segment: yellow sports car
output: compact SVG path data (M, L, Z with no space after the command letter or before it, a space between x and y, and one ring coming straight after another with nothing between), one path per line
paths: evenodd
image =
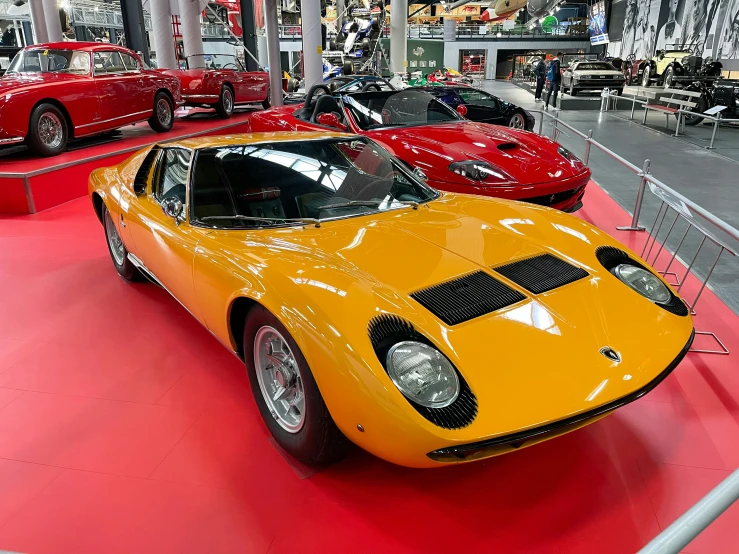
M406 466L423 467L480 459L525 447L586 425L649 392L675 368L692 342L693 328L687 308L660 277L635 255L595 227L559 211L512 201L442 193L427 186L407 166L368 139L339 133L272 133L187 140L144 149L117 166L95 170L89 180L90 199L104 228L114 266L125 280L145 277L161 285L245 364L256 402L271 433L283 448L305 463L325 463L340 456L350 441L383 459Z

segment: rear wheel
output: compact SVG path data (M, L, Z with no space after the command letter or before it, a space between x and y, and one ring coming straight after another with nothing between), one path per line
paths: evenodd
M245 363L253 394L260 413L271 434L281 447L297 459L308 464L326 464L343 457L349 442L339 430L330 415L308 365L299 348L285 327L264 307L257 305L249 311L246 318L243 341Z
M262 101L261 106L262 104L263 109L268 109L271 107L270 94L270 89L268 86L266 98Z
M66 120L62 111L53 104L42 103L33 110L29 123L29 131L26 140L27 147L36 154L45 157L57 155L66 149L68 138L68 129Z
M651 78L651 66L647 64L647 65L644 66L642 77L641 84L643 87L649 87L650 82Z
M215 107L217 115L222 118L229 118L232 116L234 109L234 94L232 89L227 85L222 85L218 102Z
M168 132L172 128L174 120L174 107L172 102L167 94L163 92L158 92L155 97L154 102L154 113L148 121L149 124L152 129L159 133Z
M508 120L508 126L511 128L526 130L526 122L525 118L523 114L519 112L515 112Z
M702 113L708 109L708 103L705 97L702 96L695 100L696 106L690 110L697 113ZM697 125L703 122L704 118L696 116L692 116L685 114L683 114L684 121L686 125L693 126Z
M667 89L671 88L673 81L674 75L674 71L673 67L668 67L665 73L664 78L664 89Z
M345 75L352 75L354 71L353 64L350 62L346 62L343 64L342 73Z
M142 275L132 262L128 258L128 253L120 237L117 229L110 213L107 208L103 204L102 213L102 218L105 230L107 244L114 266L121 277L127 281L137 281L142 280Z

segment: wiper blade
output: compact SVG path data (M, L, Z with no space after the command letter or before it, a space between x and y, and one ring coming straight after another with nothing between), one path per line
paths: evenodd
M391 198L390 200L368 201L359 201L359 200L333 204L328 204L318 207L319 213L328 209L331 209L362 206L373 207L378 207L384 203L393 204L398 204L410 206L414 209L418 209L419 203L414 201L407 201Z
M315 218L274 218L250 216L238 215L227 215L225 216L206 216L198 219L201 221L233 220L262 222L267 222L273 225L278 225L282 223L294 223L313 224L317 227L320 227L320 220Z

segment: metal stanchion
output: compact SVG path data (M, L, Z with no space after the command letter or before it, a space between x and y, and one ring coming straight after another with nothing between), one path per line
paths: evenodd
M636 101L636 97L634 96L632 96L632 107L631 111L630 120L633 120L634 116Z
M645 190L647 182L646 176L649 172L650 166L650 160L646 159L643 166L642 172L639 174L640 178L640 182L634 211L631 224L628 226L620 226L616 227L617 230L626 231L643 231L646 229L638 224Z
M556 142L558 139L559 130L557 125L558 124L558 120L559 112L556 110L554 114L553 127L552 139Z
M593 132L594 131L590 130L589 129L588 134L586 141L585 149L583 159L583 163L587 166L588 166L591 147L591 143Z
M707 149L715 149L714 144L715 139L717 135L718 129L720 122L721 117L721 113L719 112L716 117L712 134L710 143Z
M544 117L545 117L543 112L540 113L539 125L538 134L541 135L542 135L543 131L543 125Z

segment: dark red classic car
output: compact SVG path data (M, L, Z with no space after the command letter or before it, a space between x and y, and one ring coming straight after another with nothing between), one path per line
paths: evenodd
M190 106L214 108L219 116L225 118L231 117L235 106L242 104L260 104L265 108L269 108L269 76L267 72L249 72L244 68L239 59L234 56L210 54L205 56L206 69L164 70L163 73L176 77L180 80L183 98L186 104Z
M157 132L170 131L174 121L174 109L181 101L179 81L173 77L143 67L140 58L130 50L112 44L77 42L61 42L29 46L20 51L14 58L0 82L0 146L24 142L35 153L42 156L53 156L65 150L68 140L101 133L144 120Z
M591 172L583 163L567 150L549 139L526 131L466 120L455 111L429 93L416 89L351 93L333 97L325 85L316 85L307 94L305 105L291 105L253 113L250 118L250 130L255 132L337 130L365 135L380 143L432 186L444 191L474 194L520 200L568 211L579 210Z

